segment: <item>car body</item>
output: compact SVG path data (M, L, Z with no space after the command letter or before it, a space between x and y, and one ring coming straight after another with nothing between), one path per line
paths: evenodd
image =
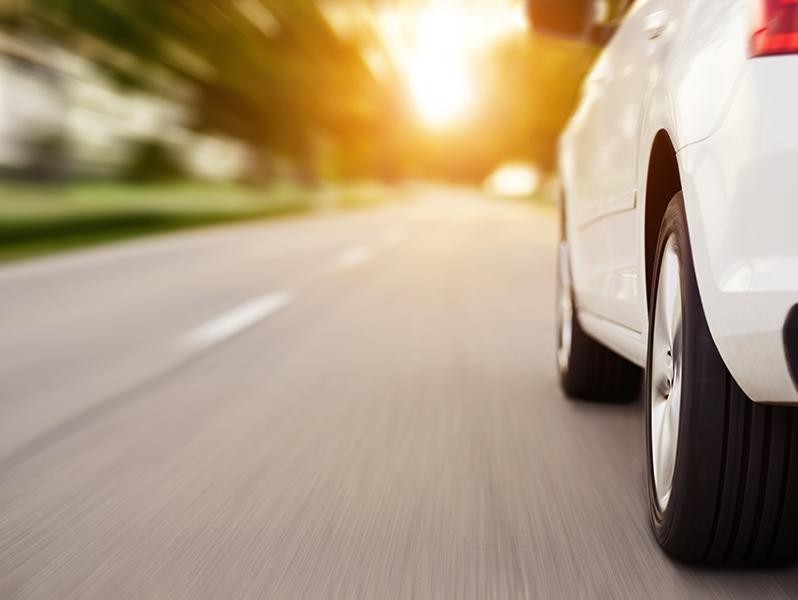
M527 0L533 22L540 16L541 29L605 44L585 82L579 106L562 135L559 150L562 189L557 311L558 335L557 358L563 390L572 398L621 400L636 397L643 367L649 513L656 540L675 557L692 561L757 564L791 559L798 555L798 517L790 508L798 503L798 237L795 182L798 165L798 7L796 0L561 0ZM601 22L608 14L617 21Z
M618 31L605 48L584 85L583 100L560 140L560 165L575 298L588 333L639 366L645 365L653 250L658 229L649 223L661 216L662 188L668 193L675 184L652 182L659 172L672 171L669 160L676 163L684 197L698 285L712 336L729 370L747 395L755 402L798 404L798 393L785 352L785 323L798 298L798 200L796 192L798 161L798 55L749 57L751 3L747 0L641 0L632 4Z

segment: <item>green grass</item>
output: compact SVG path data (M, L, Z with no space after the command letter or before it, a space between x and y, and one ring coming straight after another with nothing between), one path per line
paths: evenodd
M304 189L295 185L283 184L262 188L229 185L183 184L153 186L95 183L56 188L32 185L0 184L0 262L139 236L222 223L271 218L305 212L320 208L351 208L369 206L385 199L388 194L379 186L351 186L335 188L328 187L322 192Z

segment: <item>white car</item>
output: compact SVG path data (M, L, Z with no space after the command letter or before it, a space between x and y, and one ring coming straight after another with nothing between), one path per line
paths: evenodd
M535 31L600 43L605 46L583 87L581 103L560 139L563 228L559 255L558 360L564 392L576 398L621 400L637 395L643 371L650 515L656 539L667 552L684 560L720 563L759 563L792 559L798 548L798 253L798 2L794 0L643 0L615 3L586 0L528 0L528 11Z

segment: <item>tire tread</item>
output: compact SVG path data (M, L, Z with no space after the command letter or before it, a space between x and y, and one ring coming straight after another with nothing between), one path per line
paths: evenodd
M582 329L577 310L574 306L571 354L567 371L561 374L561 385L566 394L571 397L586 400L617 402L629 402L638 396L642 379L642 370L638 367L592 338Z
M680 559L720 564L756 565L793 560L798 554L798 504L798 445L792 437L798 433L798 407L756 405L738 385L726 367L710 333L696 282L681 194L677 194L666 212L660 237L657 262L668 236L675 235L682 250L684 309L690 333L685 342L686 374L674 488L668 510L659 512L652 487L649 488L652 521L657 539L666 551ZM649 483L653 484L649 465Z

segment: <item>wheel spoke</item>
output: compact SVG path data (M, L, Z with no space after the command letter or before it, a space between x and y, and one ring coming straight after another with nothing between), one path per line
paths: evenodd
M682 303L680 266L674 238L670 238L663 251L657 284L655 308L652 325L652 335L650 387L648 394L650 405L651 459L656 494L660 509L665 510L670 498L677 452L682 391L681 373L682 347Z
M666 253L663 262L663 271L661 277L663 293L662 299L663 303L662 319L667 333L667 339L672 343L674 339L674 335L675 325L674 321L676 316L675 309L677 301L680 301L679 294L679 275L678 260L675 254Z

